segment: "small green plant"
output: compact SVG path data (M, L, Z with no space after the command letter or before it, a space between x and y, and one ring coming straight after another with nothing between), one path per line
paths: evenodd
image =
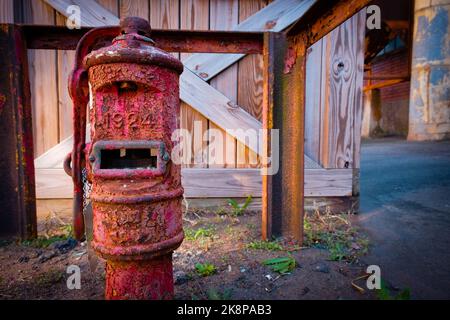
M381 289L377 290L377 293L378 299L383 300L410 300L410 290L411 289L407 288L403 290L398 294L394 296L391 295L390 292L386 286L385 282L381 279Z
M333 214L327 211L321 213L317 208L314 212L305 214L304 225L304 242L306 247L316 247L329 250L329 259L333 261L339 261L343 260L350 261L355 261L361 256L368 253L369 247L369 241L361 233L358 229L352 226L348 214Z
M239 216L243 214L252 201L252 197L253 196L249 195L243 204L238 204L236 200L232 199L228 199L228 205L232 207L232 215L235 216Z
M60 227L61 232L68 238L72 237L72 239L74 235L73 230L73 225L69 223L70 224L66 224Z
M283 250L283 248L278 242L274 241L269 241L258 240L250 242L247 246L247 248L251 249L260 250L275 251L279 251Z
M45 248L52 244L53 243L59 241L67 240L68 238L67 236L63 235L57 235L59 236L44 237L40 236L35 239L21 241L21 245L37 248Z
M228 213L227 209L223 207L219 207L215 212L218 216L224 216L228 214Z
M330 257L328 258L333 261L340 261L347 257L347 252L343 244L338 242L334 243L329 246Z
M208 299L211 300L231 300L232 294L232 289L226 289L221 292L214 288L210 289L206 292L206 294Z
M273 271L279 273L283 275L288 273L295 269L296 263L295 259L290 255L286 257L268 259L262 262L263 265L269 266L272 270Z
M199 239L202 238L209 238L213 237L215 229L213 227L205 228L202 227L196 230L188 228L185 228L185 236L186 240L190 241L194 241Z
M213 264L205 263L196 263L195 266L196 271L199 275L204 277L209 276L215 273L216 272L216 268Z

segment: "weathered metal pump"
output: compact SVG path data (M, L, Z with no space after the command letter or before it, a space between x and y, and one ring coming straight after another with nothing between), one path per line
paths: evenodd
M170 299L173 295L173 280L172 253L183 241L181 167L170 160L174 143L171 139L173 131L179 127L179 76L183 70L183 64L171 55L155 47L150 37L150 24L145 20L133 17L121 20L119 36L117 27L96 28L87 33L78 44L75 67L69 80L69 88L74 104L74 149L65 162L65 170L72 176L74 184L74 229L76 237L81 240L84 236L83 203L86 197L83 191L84 176L91 185L90 199L93 213L93 238L91 243L94 251L106 260L106 299ZM109 46L92 51L104 39L111 38L113 31L117 36ZM85 141L87 113L90 119L90 144Z

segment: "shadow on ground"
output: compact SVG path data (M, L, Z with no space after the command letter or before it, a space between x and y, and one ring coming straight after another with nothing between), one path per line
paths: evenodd
M371 242L371 253L363 260L369 264L375 264L381 267L382 277L395 288L410 288L412 299L450 299L450 141L440 142L408 142L396 139L381 139L364 142L362 146L361 173L360 181L361 185L360 214L356 219L358 223L369 235Z

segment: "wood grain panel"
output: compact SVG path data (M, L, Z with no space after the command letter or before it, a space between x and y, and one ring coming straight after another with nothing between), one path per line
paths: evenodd
M150 0L150 23L152 28L159 29L179 29L180 23L180 16L179 0ZM179 59L180 57L180 53L170 53L174 56Z
M119 15L119 0L96 0L102 7L109 11L113 14L117 16Z
M58 95L57 81L56 50L29 50L28 54L31 96L33 115L34 153L36 157L48 150L59 142ZM32 1L26 0L23 7L25 23L51 25L55 25L55 11L47 4L41 1Z
M285 29L294 22L304 15L317 0L279 0L271 3L244 21L240 20L239 25L233 30L240 31L270 31L279 32ZM239 60L245 56L242 54L225 54L204 53L200 54L195 54L186 59L185 65L192 70L204 80L209 80L220 72ZM249 6L248 2L251 2L255 0L241 0L240 7L244 6Z
M365 20L363 11L357 14L326 36L326 50L324 51L327 82L322 114L321 155L321 164L327 168L356 168L359 164L359 156L354 155L356 151L359 155L360 133L356 134L356 130L360 130L361 122L364 51L364 26Z
M182 171L182 183L185 190L185 196L192 198L239 198L248 195L255 197L261 197L262 177L259 169L214 169L192 168L184 168ZM309 169L305 171L305 196L324 197L339 197L350 196L352 193L352 169ZM66 175L63 169L36 169L36 190L38 199L56 199L71 198L73 194L73 189L70 177Z
M207 167L207 160L208 156L207 151L207 139L203 139L206 130L208 130L208 120L195 110L191 108L188 104L181 102L180 123L180 128L185 129L190 136L190 139L184 138L181 143L184 150L190 150L190 152L182 153L186 156L183 157L183 167ZM191 157L187 158L188 153Z
M72 121L73 109L73 104L68 91L68 79L71 72L73 70L75 58L75 50L58 50L57 53L58 91L58 103L59 125L59 142L73 134L73 125ZM66 17L56 12L56 21L57 25L66 25Z
M183 148L191 148L191 160L189 163L185 163L184 167L207 167L208 158L207 139L203 139L205 134L209 127L209 120L185 103L181 101L181 112L180 125L182 129L186 129L190 134L192 143L190 146L183 142ZM186 0L180 2L180 29L195 30L209 30L209 0ZM190 54L181 53L181 59L182 61L187 58Z
M180 29L187 30L209 30L209 0L184 0L180 2ZM186 53L181 53L181 58L183 61L192 54Z
M122 18L132 16L137 16L143 18L147 20L149 19L149 1L147 0L120 0L120 17Z
M238 64L239 69L238 84L238 104L257 119L261 121L262 105L263 75L263 64L262 55L249 55L243 58ZM268 1L264 0L249 0L245 1L241 1L239 9L239 20L243 21L254 14L259 11L267 5Z
M81 24L87 26L94 26L115 25L119 25L119 20L115 14L108 10L99 3L95 1L75 0L43 0L49 4L60 13L65 14L68 6L73 5L79 5L82 9L81 20ZM39 1L32 1L35 2L41 2L42 0Z
M65 156L72 151L73 147L73 136L70 136L62 141L58 144L41 155L34 160L35 168L44 169L62 169Z
M207 118L212 120L218 125L224 128L238 127L244 130L261 126L260 122L240 108L235 107L224 95L199 78L189 69L185 69L185 71L182 75L180 81L180 95L182 100L190 104L199 112ZM112 24L118 23L118 17L111 17L111 12L97 5L99 10L104 19L103 24L111 23ZM98 17L90 14L91 6L89 10L83 9L87 16L81 24L90 25L90 21L95 21ZM54 3L60 13L66 15L67 13L63 10L61 5L64 1L56 1L45 0L49 2ZM243 122L249 126L241 126L237 124L233 124L227 127L227 122L231 119L237 119ZM222 121L221 117L213 113L215 112L228 116L227 121ZM242 134L237 133L233 135L239 140ZM71 0L75 3L81 4L81 0ZM248 146L253 150L257 150L257 146ZM106 19L108 14L112 19Z
M320 122L322 78L322 40L320 40L307 50L306 72L305 104L305 154L318 163L320 159Z
M365 35L366 13L366 9L362 9L354 18L355 19L354 24L354 35L358 40L358 50L356 53L356 59L355 100L354 120L353 130L354 134L353 159L353 168L358 169L360 168L361 142L361 136L363 112L364 96L363 85L364 87L364 54L365 56L364 47ZM359 189L359 171L353 170L358 172L357 178L355 174L354 175L353 187ZM355 195L355 189L353 194ZM358 190L357 194L359 194Z
M232 168L236 167L236 139L231 136L212 122L209 122L209 130L215 130L218 135L220 131L221 140L223 141L222 146L218 146L217 142L213 142L216 147L217 151L210 144L208 150L208 167L215 168L221 167L226 168ZM210 5L210 30L230 30L238 24L239 18L239 0L211 0ZM210 81L211 86L217 89L232 101L237 103L237 78L238 70L237 65L232 65ZM211 160L215 158L224 160L218 163ZM209 139L209 144L215 137L210 134Z
M255 197L259 197L261 193L262 181L259 170L249 169L235 170L237 169L184 169L182 172L182 180L186 197L203 197L207 198L212 197L245 197L249 195Z
M0 23L14 23L14 5L13 0L0 0Z
M246 55L238 64L238 105L256 118L261 121L263 92L263 64L262 55ZM251 150L239 141L237 144L237 168L257 167L259 163L257 153ZM269 2L265 0L248 0L244 1L240 1L239 12L239 21L243 21L265 7Z
M152 28L165 29L179 29L179 0L150 0L150 21Z
M229 99L221 93L209 85L189 70L185 70L180 79L180 96L182 100L192 105L195 105L197 110L207 118L223 128L232 129L237 129L229 133L240 141L246 143L245 136L246 131L250 129L258 133L258 130L262 128L262 124L243 109L233 105ZM257 137L248 144L252 150L258 151L257 146Z

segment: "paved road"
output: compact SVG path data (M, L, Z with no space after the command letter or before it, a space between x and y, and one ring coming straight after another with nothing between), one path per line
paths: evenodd
M361 213L357 218L358 223L368 232L373 246L370 254L364 261L370 264L376 264L381 267L382 277L395 287L410 288L412 298L423 299L450 299L450 141L442 142L409 142L393 139L384 139L364 142L362 148L361 173Z

